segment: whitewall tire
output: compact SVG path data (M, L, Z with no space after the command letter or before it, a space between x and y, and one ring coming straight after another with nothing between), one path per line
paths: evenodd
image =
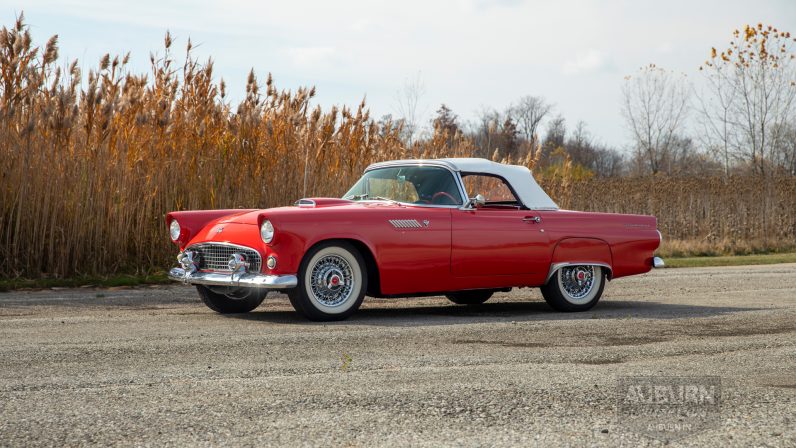
M547 284L541 287L541 291L546 302L555 310L568 312L575 311L585 311L591 309L600 300L605 284L606 278L605 269L599 266L591 265L572 265L559 268L550 279Z
M306 254L300 265L298 286L288 292L292 304L296 310L311 320L324 321L343 320L355 312L362 303L367 286L367 275L364 261L360 253L349 243L338 241L318 244Z

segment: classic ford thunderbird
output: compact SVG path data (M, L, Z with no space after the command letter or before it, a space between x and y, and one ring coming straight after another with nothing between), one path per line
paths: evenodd
M483 159L455 158L434 160L401 160L372 164L342 198L304 198L289 207L254 210L177 211L165 216L172 241L180 247L178 266L170 270L169 278L196 286L203 303L218 313L243 313L257 308L271 289L286 292L295 310L312 320L341 320L357 311L365 295L386 298L443 294L455 304L476 305L484 303L496 292L519 287L539 287L547 303L557 311L583 311L592 308L600 298L607 280L646 272L664 262L653 254L662 240L653 216L562 211L535 181L527 167L499 164Z

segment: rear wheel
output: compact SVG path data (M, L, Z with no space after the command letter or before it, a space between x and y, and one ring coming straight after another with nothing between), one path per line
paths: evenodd
M463 291L447 294L446 297L453 303L464 305L477 305L482 304L491 298L493 291L489 290L471 290L469 291Z
M559 269L551 278L548 283L540 288L545 300L554 310L568 312L589 310L600 300L605 284L605 273L602 267L591 265L577 265L575 266L565 266Z
M300 265L297 287L287 292L294 309L312 321L328 321L343 320L355 312L362 303L367 287L367 275L363 258L353 246L345 242L331 242L318 245L306 254Z
M261 304L267 295L267 290L255 288L217 287L200 285L196 285L197 290L203 302L212 310L222 314L237 313L245 313L253 310Z

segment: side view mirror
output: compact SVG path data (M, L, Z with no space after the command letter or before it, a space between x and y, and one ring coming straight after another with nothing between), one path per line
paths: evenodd
M484 196L480 194L477 194L474 198L470 198L468 202L467 207L472 209L479 208L484 206L486 202Z

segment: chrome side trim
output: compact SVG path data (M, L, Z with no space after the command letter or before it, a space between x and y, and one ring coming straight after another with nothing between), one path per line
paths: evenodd
M184 269L175 267L170 270L168 277L172 280L178 281L188 284L197 284L217 286L228 286L273 289L286 289L296 287L298 283L296 275L268 275L249 273L228 273L206 272L186 272Z
M653 259L652 264L654 268L661 268L665 267L665 263L663 259L659 257L653 257Z
M612 272L612 269L610 265L604 263L585 261L581 262L563 262L555 263L551 264L548 274L544 283L547 284L556 272L561 268L567 266L589 265L594 266L599 266L608 269L608 279L610 280Z
M396 228L422 228L420 222L415 219L399 219L395 220L389 220L390 224L392 224Z
M402 207L410 207L433 208L444 208L457 209L461 206L457 205L443 205L421 204L413 203L397 201L372 200L368 199L368 200L355 201L361 203L385 203L391 204L393 203Z

